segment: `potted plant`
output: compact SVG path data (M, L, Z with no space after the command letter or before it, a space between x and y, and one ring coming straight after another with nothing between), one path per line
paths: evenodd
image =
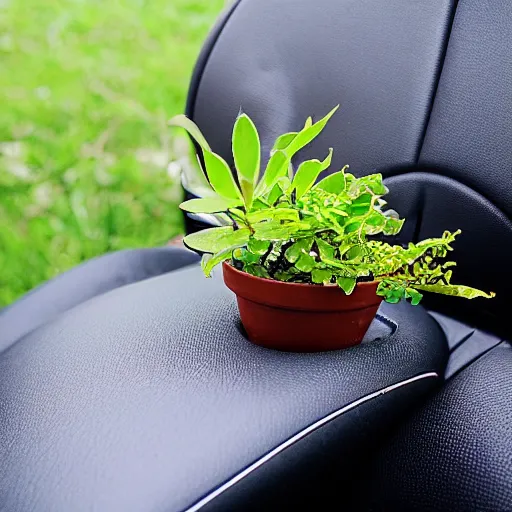
M453 261L445 260L459 231L405 246L386 242L384 237L398 234L404 222L394 210L385 210L387 189L380 173L358 178L347 172L348 166L318 181L318 176L331 164L332 148L324 159L303 161L294 173L291 162L295 154L319 135L337 108L315 123L309 117L301 131L284 134L277 138L264 171L260 176L260 140L255 125L246 114L239 114L233 127L232 146L236 175L224 159L213 152L196 125L184 116L173 117L170 124L185 128L201 148L209 184L204 191L204 197L183 202L180 206L186 212L220 214L227 224L188 235L184 240L187 247L202 254L202 267L206 276L210 276L212 269L222 262L225 283L237 296L241 320L250 339L259 345L286 350L311 351L343 348L360 343L375 315L382 299L392 304L408 298L414 306L420 302L424 291L469 298L494 296L473 288L451 284Z

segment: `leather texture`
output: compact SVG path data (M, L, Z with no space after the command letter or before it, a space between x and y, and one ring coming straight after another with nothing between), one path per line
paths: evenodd
M446 337L450 352L449 360L445 372L445 379L449 379L468 366L488 351L504 341L499 337L472 326L462 323L454 319L433 311L429 313L438 323L442 329Z
M420 158L420 163L440 166L450 171L447 175L470 187L490 200L508 216L512 216L512 181L510 171L512 167L512 60L511 56L512 34L510 27L512 16L512 3L507 0L486 1L478 0L460 0L458 5L436 96Z
M267 159L275 137L285 132L301 128L309 114L318 119L339 103L343 105L321 136L301 152L300 159L326 156L329 147L335 148L332 169L336 170L346 164L358 175L400 164L414 164L417 159L439 74L453 12L453 2L449 0L410 1L406 0L278 0L241 0L209 48L208 58L202 59L192 83L187 114L197 122L213 149L232 163L230 143L232 126L240 108L253 118L261 134L263 161Z
M126 250L109 254L88 261L36 288L13 304L0 311L0 352L31 331L57 317L62 313L91 298L121 286L171 271L198 261L198 256L190 251L173 247L164 247L160 248Z
M352 497L351 510L379 511L400 510L432 512L449 510L454 512L479 511L511 511L512 497L512 480L510 476L512 468L512 346L504 341L449 381L444 388L396 432L392 439L378 454L373 463L364 468L364 484L356 487Z
M399 325L390 336L343 351L307 354L288 353L264 349L247 342L240 330L235 298L217 277L206 281L198 265L119 288L79 305L32 332L0 354L0 502L8 512L89 510L130 511L178 511L186 508L294 434L328 414L372 392L424 372L444 372L448 353L441 328L421 307L383 305L380 312L388 326ZM439 379L429 378L422 387L414 386L400 399L384 400L389 418L403 417L405 407L433 388ZM351 423L339 420L335 433L340 444ZM370 406L368 416L356 415L357 421L381 422ZM356 447L358 435L346 437ZM288 448L286 456L293 457L293 448Z

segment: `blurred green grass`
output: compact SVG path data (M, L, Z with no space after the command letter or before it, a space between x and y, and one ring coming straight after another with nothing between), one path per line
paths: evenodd
M175 165L167 165L188 151L186 140L172 138L165 122L173 115L183 111L190 75L202 42L224 4L222 0L0 0L0 100L2 107L0 126L0 306L8 304L29 289L88 258L119 249L163 244L183 229L177 205L181 195Z

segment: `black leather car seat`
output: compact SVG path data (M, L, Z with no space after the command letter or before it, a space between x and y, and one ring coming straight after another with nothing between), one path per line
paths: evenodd
M339 101L343 106L322 137L309 146L305 156L314 157L330 146L335 147L334 170L348 163L355 174L382 171L391 190L389 203L407 218L404 236L412 240L439 235L444 228L464 230L456 249L458 280L497 291L498 299L484 303L431 297L426 302L445 333L451 354L445 374L452 381L394 436L393 441L373 460L374 468L369 476L367 466L360 474L352 507L376 510L512 510L512 479L507 472L512 458L512 399L510 377L512 327L509 318L512 302L508 284L511 276L512 238L512 3L504 1L492 2L474 0L419 2L328 1L314 2L243 2L222 22L199 63L187 108L216 150L229 160L229 120L240 104L263 130L265 151L269 149L276 134L297 127L308 114L324 112ZM222 76L224 87L216 88Z
M349 162L354 173L383 172L392 190L390 203L408 218L404 235L412 240L460 227L465 231L457 246L458 280L498 292L496 301L467 303L434 299L427 304L433 314L420 307L383 305L362 346L340 352L302 355L269 351L247 343L239 326L233 298L218 279L205 280L196 266L147 279L67 305L18 335L0 355L0 507L7 511L154 510L311 510L336 498L340 509L409 509L437 510L512 509L512 480L509 475L512 398L508 384L511 330L507 314L511 307L506 288L512 236L512 98L510 61L512 5L507 1L451 0L242 0L231 5L204 47L192 82L187 110L216 150L229 160L230 129L240 106L254 118L262 136L265 155L277 134L300 127L308 115L321 116L339 102L343 106L324 134L300 155L305 158L335 147L334 169ZM424 402L441 384L444 388Z

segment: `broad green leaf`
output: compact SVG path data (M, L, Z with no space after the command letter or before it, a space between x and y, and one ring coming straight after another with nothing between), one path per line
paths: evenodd
M354 245L348 250L346 254L346 259L351 260L355 259L359 257L363 254L363 251L360 245Z
M211 228L187 235L184 239L184 244L191 249L200 252L206 252L214 254L236 245L244 245L248 242L250 235L249 229L243 228L236 230L231 226L223 226L219 227Z
M259 262L260 260L260 255L254 253L244 248L242 248L232 253L235 255L236 259L244 263L245 264L255 264Z
M396 219L392 217L388 217L383 228L383 233L386 235L394 235L398 234L401 230L405 221L405 219Z
M276 183L273 187L267 198L270 205L274 205L284 194L280 186Z
M214 213L227 211L230 208L238 206L241 204L241 200L232 200L221 197L212 197L193 199L184 202L180 204L180 208L185 211L193 213Z
M388 219L381 213L375 210L367 217L366 222L366 224L370 226L378 228L382 228L385 226Z
M354 278L347 277L343 277L339 276L341 277L337 277L336 281L338 285L346 294L346 295L350 295L353 291L355 289L356 283L356 279Z
M298 132L289 132L282 135L277 138L272 149L272 151L276 151L285 149L294 139L297 136Z
M420 302L423 296L421 293L416 290L412 288L408 288L407 287L406 292L411 300L411 304L414 305L418 305Z
M320 134L329 120L339 107L339 104L327 114L324 118L310 126L306 126L294 139L285 151L289 158L290 158L301 149L308 144Z
M209 180L213 188L219 195L229 199L233 199L237 200L242 199L242 197L228 165L219 155L207 150L203 150L205 165Z
M190 135L197 143L203 150L211 151L211 148L198 127L195 123L184 115L180 114L175 116L169 120L168 124L171 126L180 127L186 130Z
M328 243L323 240L317 237L316 242L317 246L319 250L319 255L321 260L328 259L332 260L334 257L335 248Z
M268 250L270 246L270 242L268 241L257 240L253 238L251 238L248 243L247 245L247 249L251 252L260 256L265 254Z
M345 190L346 182L345 176L345 172L343 170L332 174L321 180L315 187L325 191L326 192L334 194L339 194Z
M255 125L248 115L242 113L237 119L233 128L232 141L232 146L235 165L240 178L243 178L250 182L255 183L259 175L260 159L260 139Z
M315 258L306 253L302 253L299 258L295 264L295 267L299 270L303 272L311 272L315 266L316 264Z
M356 219L355 221L349 222L344 226L344 230L346 234L352 233L358 231L361 226L362 222L362 220L360 219Z
M402 297L397 294L396 292L392 291L388 291L384 296L386 302L387 302L391 304L395 304L400 302ZM380 295L382 294L377 294Z
M240 188L242 192L242 196L244 197L244 202L248 210L252 207L254 192L254 184L244 179L239 177Z
M245 114L241 114L237 119L233 128L232 141L232 147L234 160L245 201L248 206L252 203L252 199L256 183L259 176L260 164L260 139L256 127L251 119Z
M299 213L297 210L289 208L269 208L247 213L247 219L251 224L265 221L280 220L299 221Z
M201 261L201 266L206 277L211 277L211 272L214 267L226 260L230 259L234 250L240 247L240 245L235 245L227 248L213 255L208 254L204 254Z
M328 168L331 162L333 149L331 148L328 155L323 161L315 160L309 160L301 163L293 179L291 187L296 190L296 199L300 199L314 184L320 172Z
M379 173L361 177L353 180L348 190L350 195L353 197L358 197L363 191L370 190L373 194L380 195L384 195L388 193L388 189L383 183L382 175Z
M282 151L275 151L270 158L263 176L256 189L255 195L258 196L271 189L280 178L287 175L289 160L286 154Z
M313 269L311 273L311 278L313 283L320 284L326 284L330 283L332 277L332 273L328 270L318 269Z
M275 221L265 222L254 225L254 238L261 240L278 241L287 241L301 234L305 231L309 229L310 225L308 223L300 222L290 222L285 224Z
M289 132L285 133L277 138L271 151L282 150L286 149L299 133L300 132ZM313 122L312 117L308 117L305 122L303 130L304 130L312 126Z
M420 285L414 284L414 288L424 291L465 298L468 299L472 299L480 297L487 298L491 298L495 297L495 292L486 293L480 290L471 287L460 285L447 285L440 283L436 284L430 284Z
M294 243L286 250L285 254L285 258L291 263L296 263L299 258L304 254L308 254L310 252L313 241L311 238L305 238L299 240Z
M233 252L233 256L238 260L247 265L252 265L260 262L260 255L252 252L244 248L240 248Z

